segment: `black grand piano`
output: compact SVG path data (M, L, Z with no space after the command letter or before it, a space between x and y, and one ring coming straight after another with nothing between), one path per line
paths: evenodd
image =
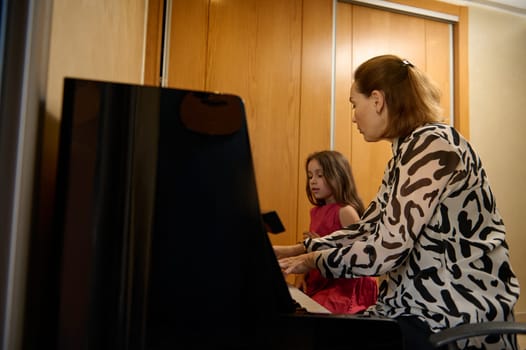
M70 78L64 80L64 98L61 124L54 226L53 231L60 243L58 262L56 313L49 321L51 347L58 349L248 349L402 349L401 337L397 322L388 319L312 312L293 298L280 271L261 218L243 101L234 95Z

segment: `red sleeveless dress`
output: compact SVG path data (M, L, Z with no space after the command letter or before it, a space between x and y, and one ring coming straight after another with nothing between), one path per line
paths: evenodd
M318 269L310 271L305 277L306 287L305 293L317 302L333 313L357 314L363 311L368 307L376 303L378 290L376 279L372 277L363 277L350 279L346 278L328 279L322 276ZM342 228L339 216L339 212L341 205L333 203L318 207L313 207L310 212L311 220L310 227L310 231L323 236L327 235Z

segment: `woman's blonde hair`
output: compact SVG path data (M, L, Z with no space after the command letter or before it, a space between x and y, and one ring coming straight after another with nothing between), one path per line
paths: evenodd
M323 172L324 177L334 196L336 203L350 205L355 208L360 216L363 214L365 208L361 199L358 193L350 165L347 159L340 152L332 150L325 150L310 154L307 158L305 163L306 177L306 192L310 203L317 206L321 206L326 204L324 200L318 200L312 193L309 184L308 164L313 160L317 160Z
M427 75L407 60L394 55L382 55L370 59L360 65L354 73L354 83L358 92L369 97L374 90L383 91L389 112L388 126L383 137L388 138L404 137L411 133L415 128L430 122L443 122L442 111L440 104L440 91Z

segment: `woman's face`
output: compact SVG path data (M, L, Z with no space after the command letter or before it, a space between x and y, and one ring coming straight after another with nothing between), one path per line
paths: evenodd
M353 107L352 122L356 123L359 131L367 142L375 142L383 139L382 135L384 134L387 127L387 107L382 92L375 90L369 97L357 91L356 84L353 84L350 91L350 96L349 100Z

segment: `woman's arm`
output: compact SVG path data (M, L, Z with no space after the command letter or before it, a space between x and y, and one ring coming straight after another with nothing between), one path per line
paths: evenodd
M321 238L306 241L307 251L315 251L315 264L326 277L352 277L364 275L379 275L391 270L400 265L409 254L416 240L433 216L451 179L456 173L460 158L458 151L452 143L433 132L420 134L404 144L392 168L387 169L388 176L379 193L375 205L380 207L368 209L370 215L365 215L360 222Z

